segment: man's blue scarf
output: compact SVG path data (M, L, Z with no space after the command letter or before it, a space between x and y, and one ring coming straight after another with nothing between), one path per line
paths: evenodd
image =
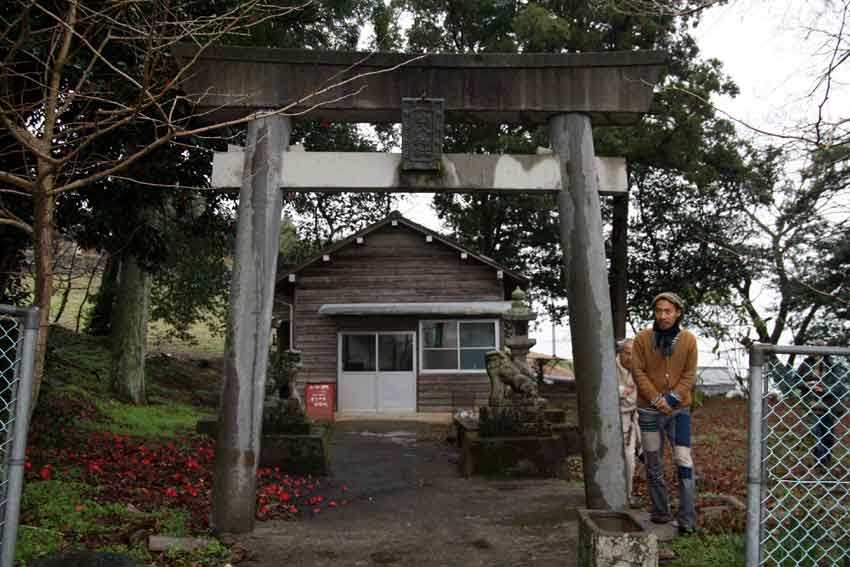
M663 356L667 357L671 357L676 340L680 330L679 322L677 321L670 329L664 330L661 329L656 321L653 326L653 341L656 347L661 349Z

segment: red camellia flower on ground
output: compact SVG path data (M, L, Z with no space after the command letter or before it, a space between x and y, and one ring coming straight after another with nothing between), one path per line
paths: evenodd
M32 447L26 463L27 480L36 482L50 480L69 470L82 471L82 481L98 488L99 499L131 505L143 512L155 510L162 506L185 510L191 514L195 527L202 531L209 527L213 465L215 457L214 441L196 436L179 438L162 445L144 444L142 439L106 432L92 432L66 427L64 447ZM290 476L276 467L262 467L257 472L257 520L294 520L305 512L338 507L339 502L331 499L331 493L317 494L320 488L334 488L311 476Z

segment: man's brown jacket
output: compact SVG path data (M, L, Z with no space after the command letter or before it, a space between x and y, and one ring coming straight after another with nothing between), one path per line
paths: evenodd
M649 328L638 333L634 340L633 349L633 373L638 391L638 407L652 407L652 403L660 396L671 394L680 401L675 408L689 407L692 400L692 392L696 378L698 356L697 341L694 334L686 330L681 330L676 339L671 357L663 357L660 347L653 345L653 330Z

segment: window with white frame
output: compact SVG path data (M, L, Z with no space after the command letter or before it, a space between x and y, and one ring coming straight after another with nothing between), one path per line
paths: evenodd
M451 320L431 321L420 321L421 349L421 367L423 371L441 371L474 372L486 370L485 353L498 348L498 320Z

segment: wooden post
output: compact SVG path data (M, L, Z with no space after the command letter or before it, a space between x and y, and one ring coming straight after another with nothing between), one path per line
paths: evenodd
M277 116L249 122L237 224L237 231L225 344L223 382L218 420L215 471L212 500L212 527L218 533L243 533L253 530L255 518L257 465L259 460L264 396L282 208L281 179L282 154L288 146L291 124L289 118Z
M626 335L627 293L628 278L627 265L627 237L628 215L628 194L624 195L613 196L612 245L613 251L611 264L613 273L610 287L613 312L614 335L616 339L624 339Z
M591 123L587 115L570 113L553 117L550 122L551 143L560 160L562 185L558 198L560 217L560 232L567 289L582 444L583 468L587 507L595 509L624 509L627 505L623 436L620 415L611 311L602 226L601 209L597 186Z

